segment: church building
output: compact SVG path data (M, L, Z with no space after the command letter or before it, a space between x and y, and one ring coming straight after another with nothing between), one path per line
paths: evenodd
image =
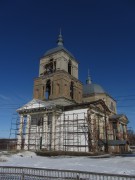
M127 126L128 120L124 114L117 114L117 110L116 101L105 91L103 87L92 82L89 73L85 85L78 79L78 62L74 56L64 46L63 38L60 32L58 38L56 47L47 51L40 60L38 77L34 80L33 99L25 105L17 110L19 114L20 120L18 125L17 144L17 150L22 150L20 149L36 151L63 151L86 152L123 152L128 151Z

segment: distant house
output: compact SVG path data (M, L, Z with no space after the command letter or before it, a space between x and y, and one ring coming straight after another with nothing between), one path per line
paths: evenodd
M0 150L16 150L17 143L17 139L6 139L2 138L4 139L0 139Z

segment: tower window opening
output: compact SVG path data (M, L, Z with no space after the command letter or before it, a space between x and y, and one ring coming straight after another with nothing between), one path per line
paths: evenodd
M45 98L48 99L49 99L49 97L51 93L51 81L49 79L46 84L46 85Z
M70 60L68 63L68 73L71 74L71 69L72 65Z
M44 69L44 75L53 73L53 61L50 62L44 66L45 71Z
M75 83L71 82L70 89L70 96L73 100L74 94L74 84Z
M54 61L54 65L53 70L55 73L56 69L56 61Z

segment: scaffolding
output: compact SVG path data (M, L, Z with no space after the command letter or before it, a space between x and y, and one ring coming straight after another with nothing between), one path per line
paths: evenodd
M18 125L20 120L18 114L19 113L15 113L12 115L11 124L10 130L9 139L15 138L13 139L17 139L17 133L18 129L17 125Z
M84 152L88 151L87 134L87 132L83 131L84 123L86 127L86 112L81 112L83 113L75 113L69 114L63 113L63 114L58 120L58 122L56 126L56 143L57 141L56 145L55 143L56 149L64 151L84 151Z
M108 139L112 135L112 131L108 123L107 115L105 111L101 111L97 105L89 106L83 108L72 110L64 110L60 107L46 108L40 105L39 103L39 107L34 108L27 108L19 113L19 116L15 115L11 123L10 138L14 130L15 136L17 139L17 149L21 149L37 151L39 150L52 151L66 151L87 152L99 152L105 147L107 151L107 143ZM30 106L34 107L34 103Z

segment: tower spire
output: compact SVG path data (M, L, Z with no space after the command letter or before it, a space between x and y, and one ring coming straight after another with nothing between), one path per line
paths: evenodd
M64 43L61 31L61 27L60 29L59 36L58 35L57 45L59 46L63 46Z
M86 80L86 84L91 84L91 79L89 69L88 70L88 79Z

